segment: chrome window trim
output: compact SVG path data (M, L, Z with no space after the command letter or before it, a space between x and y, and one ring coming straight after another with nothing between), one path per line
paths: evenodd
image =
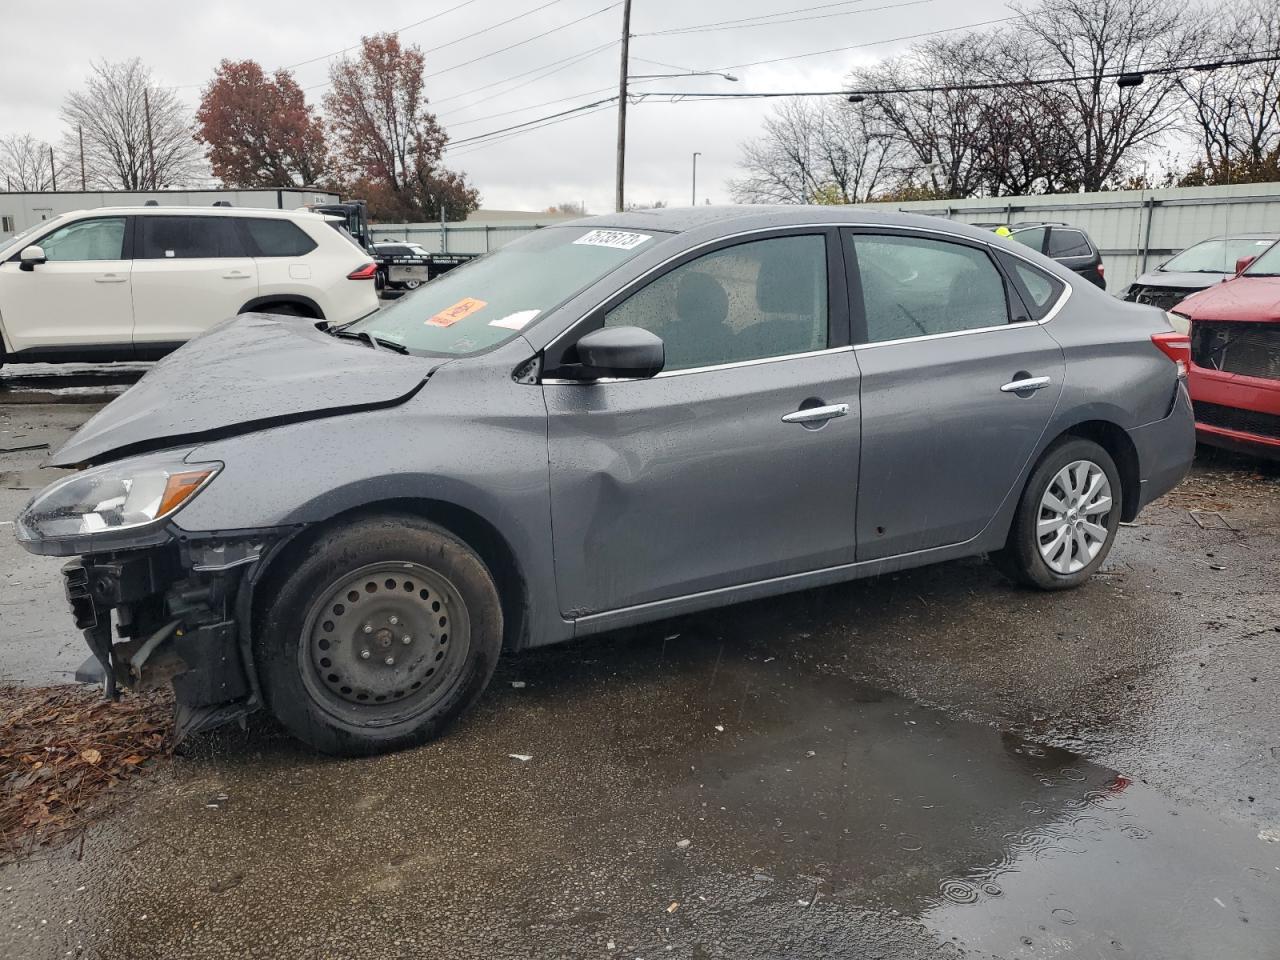
M892 225L882 223L833 221L827 222L789 224L755 228L712 238L673 254L650 268L588 309L543 346L538 353L545 353L612 298L627 293L673 262L699 250L720 244L724 241L779 231L836 230L853 228L902 233L925 233L982 245L993 251L998 248L988 240L970 237L950 231L931 227ZM541 384L560 385L596 384L658 378L711 371L829 353L987 332L1015 327L1047 324L1057 315L1070 297L1072 291L1071 282L1058 277L1065 287L1058 301L1041 320L1016 323L872 343L856 344L799 354L790 354L661 373L652 378L603 378L592 380L579 380L563 378L541 378ZM1043 267L1016 251L999 247L1006 253L1043 272Z
M693 374L788 361L854 351L852 344L838 347L738 361L728 362L721 364L697 367L661 372L652 377L613 377L593 379L544 378L541 383L545 385L582 385L653 380Z

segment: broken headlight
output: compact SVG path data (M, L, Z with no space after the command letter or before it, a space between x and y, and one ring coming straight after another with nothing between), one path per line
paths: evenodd
M88 537L145 527L173 514L206 486L223 466L220 462L191 464L183 462L180 455L169 454L134 458L83 471L53 483L33 498L16 520L17 539L27 542Z

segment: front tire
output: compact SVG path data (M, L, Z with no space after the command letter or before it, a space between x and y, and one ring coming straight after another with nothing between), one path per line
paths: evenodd
M315 540L274 588L254 644L265 700L276 717L293 735L323 753L348 756L368 755L415 746L435 738L479 697L492 675L502 646L503 626L500 599L492 576L475 552L443 528L417 517L398 515L363 519L328 531Z
M997 568L1015 583L1047 590L1071 589L1085 582L1101 567L1113 545L1123 506L1123 491L1117 468L1107 451L1091 440L1072 437L1057 442L1046 451L1032 473L1020 499L1005 548L990 555Z

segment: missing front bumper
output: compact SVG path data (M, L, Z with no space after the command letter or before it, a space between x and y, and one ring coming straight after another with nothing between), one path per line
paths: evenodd
M237 603L243 580L244 566L213 570L201 569L173 544L160 548L72 560L63 567L65 590L76 624L103 670L104 691L113 698L118 688L147 689L172 682L177 704L177 738L241 717L255 707L249 668L243 657Z

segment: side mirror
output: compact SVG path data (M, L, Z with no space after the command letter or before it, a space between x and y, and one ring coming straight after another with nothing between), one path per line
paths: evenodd
M20 262L20 269L29 272L34 270L35 266L46 263L47 259L43 250L39 245L31 245L23 248L19 256Z
M665 362L665 349L662 339L646 330L637 327L621 326L617 327L604 327L583 336L576 344L578 356L582 366L584 379L597 379L602 377L645 378L653 377L662 370Z
M1244 272L1252 263L1257 258L1253 255L1249 255L1238 258L1235 264L1235 275L1238 276Z

